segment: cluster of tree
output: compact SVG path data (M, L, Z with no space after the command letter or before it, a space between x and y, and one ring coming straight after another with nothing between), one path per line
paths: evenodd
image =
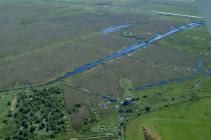
M22 140L30 138L35 138L37 134L41 133L39 132L44 132L53 138L54 137L58 134L66 131L64 116L64 104L61 93L63 92L61 89L53 87L49 88L39 89L31 89L31 91L23 92L17 94L17 99L16 108L14 112L8 112L7 117L12 117L15 121L17 128L14 134L13 134L6 138L7 140L12 139Z

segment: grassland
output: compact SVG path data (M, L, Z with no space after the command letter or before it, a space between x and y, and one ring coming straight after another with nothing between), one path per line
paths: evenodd
M204 140L210 137L210 135L209 131L211 126L210 121L210 116L208 115L210 111L210 108L206 108L205 106L209 106L210 104L210 99L203 99L195 103L187 103L168 108L169 109L163 109L160 111L151 114L146 116L140 117L134 120L130 123L128 125L126 128L127 129L126 134L126 139L131 140L129 139L140 140L144 139L144 137L142 127L144 127L150 130L149 132L154 138L155 139L159 139L159 138L171 140L177 140L178 138L182 140L193 140L204 139Z
M158 111L152 112L154 113L147 114L141 117L138 117L130 122L128 124L126 128L126 139L131 140L129 139L138 140L144 140L143 127L147 129L149 134L156 140L159 139L178 140L176 139L187 140L197 140L202 139L204 140L211 137L209 131L211 127L210 120L210 113L211 111L209 105L210 107L210 90L209 83L210 85L210 80L205 82L205 88L209 88L203 94L207 95L206 96L196 101L186 101L185 103L173 105L168 108L161 109ZM176 92L180 94L181 91Z

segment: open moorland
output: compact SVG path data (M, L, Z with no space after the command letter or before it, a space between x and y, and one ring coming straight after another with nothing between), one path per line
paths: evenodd
M46 140L50 139L61 140L182 140L204 140L211 137L209 131L211 127L210 119L211 115L210 105L211 91L211 40L206 27L196 7L194 1L190 0L102 0L35 0L1 0L0 5L0 125L0 139L11 140Z

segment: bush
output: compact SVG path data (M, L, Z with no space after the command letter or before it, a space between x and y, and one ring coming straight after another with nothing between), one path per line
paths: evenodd
M134 37L138 36L138 34L134 32L123 32L122 36L123 34L123 36L131 38Z
M199 101L200 99L200 97L196 94L192 94L190 98L190 101Z

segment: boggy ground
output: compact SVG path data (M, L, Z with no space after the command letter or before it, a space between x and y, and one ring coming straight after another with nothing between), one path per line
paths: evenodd
M162 80L167 80L181 78L190 75L195 71L194 66L200 58L198 55L191 54L183 52L177 49L161 45L157 44L153 45L134 53L134 54L128 56L117 60L107 64L105 64L96 69L90 71L86 73L81 74L72 78L72 82L76 85L80 86L80 87L88 90L93 93L100 93L105 95L109 95L115 92L121 94L120 81L122 78L126 78L131 82L133 86L140 86L149 83L158 82Z
M20 2L10 2L1 4L1 13L7 13L5 14L0 14L1 21L0 44L1 57L0 58L0 75L1 79L0 84L1 89L10 88L20 86L42 83L55 78L70 70L93 61L99 59L120 49L127 46L132 45L141 39L142 41L151 37L156 33L165 32L170 27L180 25L184 23L184 20L171 21L171 18L164 20L161 17L152 15L112 11L95 8L90 9L72 5L69 7L63 3L59 4L53 2L49 5L45 5L38 3L27 3L23 4ZM105 35L101 33L102 29L117 25L128 23L134 25L128 28L115 33ZM137 32L140 37L137 39L123 37L122 32L127 30Z

